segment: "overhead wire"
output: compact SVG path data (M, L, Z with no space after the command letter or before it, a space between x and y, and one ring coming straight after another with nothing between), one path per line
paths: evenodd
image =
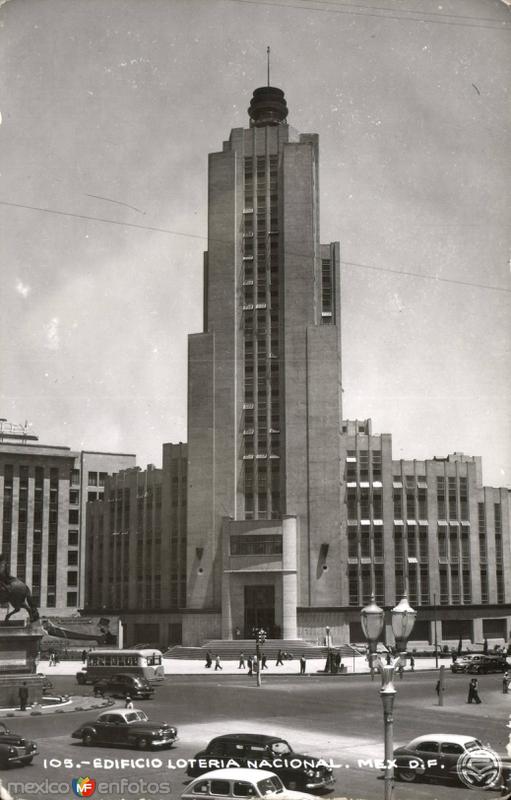
M426 19L422 16L413 17L409 16L403 16L395 13L389 14L381 8L383 13L373 13L361 10L359 11L346 8L338 8L298 5L291 3L278 2L271 0L227 0L227 2L233 2L248 5L257 5L270 7L291 8L322 13L348 15L360 17L371 17L386 20L398 20L412 22L427 23L448 26L452 26L502 31L510 31L511 27L505 24L501 24L489 25L474 24L435 19ZM417 15L425 13L417 11ZM374 7L376 11L379 7Z
M230 244L230 240L215 239L204 235L185 232L154 226L122 221L48 208L29 205L0 200L0 205L62 216L130 228L190 238L208 242L215 242L223 244ZM349 266L428 280L454 284L500 292L511 293L511 289L501 287L420 273L349 261L341 259L339 263ZM312 258L312 253L301 253L285 250L283 255L305 258Z

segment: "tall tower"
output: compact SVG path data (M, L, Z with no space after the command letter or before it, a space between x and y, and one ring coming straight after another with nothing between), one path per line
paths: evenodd
M340 542L340 471L341 373L339 244L320 245L319 231L318 135L300 134L287 124L288 109L283 91L270 85L255 90L248 110L250 121L248 129L233 129L221 152L209 155L209 188L208 247L204 261L204 331L189 337L188 420L189 466L187 538L187 609L184 626L184 643L218 634L230 639L236 629L248 635L253 625L263 625L275 638L297 636L297 608L341 603Z

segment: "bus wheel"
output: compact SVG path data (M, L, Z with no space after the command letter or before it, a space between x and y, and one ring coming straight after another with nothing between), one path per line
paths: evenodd
M142 737L138 739L137 744L138 749L143 750L145 750L149 748L150 744L149 740L144 737Z

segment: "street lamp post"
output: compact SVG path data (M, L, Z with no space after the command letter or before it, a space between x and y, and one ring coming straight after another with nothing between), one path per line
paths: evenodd
M415 623L416 613L411 607L405 597L392 609L391 614L392 627L399 655L391 660L387 665L376 652L378 640L382 632L384 624L384 611L377 606L373 595L370 604L361 610L361 620L363 631L369 643L369 661L372 677L374 677L374 664L381 673L382 683L380 694L382 699L384 723L384 800L392 800L394 784L394 772L392 763L393 755L393 708L396 691L393 682L395 670L406 663L406 654L407 643Z

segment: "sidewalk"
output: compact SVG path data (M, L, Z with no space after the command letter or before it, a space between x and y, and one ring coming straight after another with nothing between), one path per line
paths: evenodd
M247 673L247 669L238 669L238 660L227 660L221 661L222 670L215 671L214 664L208 669L204 667L204 660L164 658L165 673L169 675L193 675L224 674L241 675ZM55 666L48 666L48 661L41 661L38 666L38 672L42 672L51 680L52 676L65 675L74 675L83 669L82 661L61 661ZM299 657L289 661L285 661L282 666L276 667L274 658L268 662L268 669L262 673L269 676L282 675L298 675L300 670ZM342 680L347 675L369 673L369 667L365 656L359 656L343 660L343 664L346 668L347 672L342 675L332 676ZM323 672L325 664L325 658L319 659L308 659L306 670L307 674L315 675ZM415 658L415 671L436 670L434 658ZM439 658L439 666L444 665L448 671L451 663L451 658L443 659ZM410 671L409 663L407 663L406 672Z

